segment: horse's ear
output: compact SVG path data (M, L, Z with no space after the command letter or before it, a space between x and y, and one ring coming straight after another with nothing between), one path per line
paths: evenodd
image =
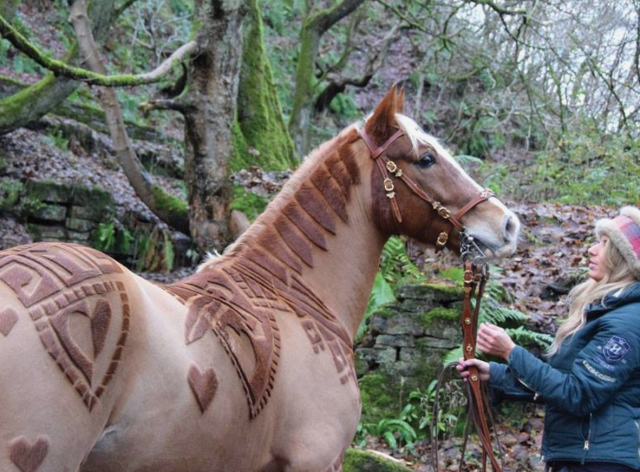
M398 127L395 117L396 113L402 113L404 104L404 87L397 91L397 84L393 84L389 91L378 105L370 118L366 121L365 129L368 134L373 137L375 141L380 142L386 139L395 132Z

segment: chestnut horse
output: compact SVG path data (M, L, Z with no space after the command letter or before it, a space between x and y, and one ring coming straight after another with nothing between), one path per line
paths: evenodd
M208 262L194 275L173 285L159 286L138 277L108 257L90 248L63 243L39 243L0 252L0 471L5 472L311 472L340 471L343 454L353 438L360 415L359 389L354 371L352 341L364 313L384 243L391 234L403 234L430 245L452 225L441 202L454 214L466 207L472 208L460 220L479 246L498 257L514 253L520 222L506 207L469 178L441 146L401 112L405 94L393 87L359 130L353 125L312 153L264 213L224 255ZM454 231L446 243L452 251L459 251L459 234Z

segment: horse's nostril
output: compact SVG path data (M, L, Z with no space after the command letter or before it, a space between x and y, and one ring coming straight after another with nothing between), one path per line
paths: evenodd
M506 241L510 241L514 239L517 235L518 227L517 220L512 216L507 216L504 231L504 237Z

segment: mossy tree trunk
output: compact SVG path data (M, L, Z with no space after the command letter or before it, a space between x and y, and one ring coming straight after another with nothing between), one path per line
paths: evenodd
M289 125L289 130L292 137L297 155L302 157L309 151L309 125L316 97L315 67L322 35L340 20L355 11L365 0L342 0L341 2L330 8L324 10L312 12L305 18L300 34L300 47L296 72L296 80L293 109Z
M191 235L198 246L204 250L221 249L231 241L228 216L231 194L230 163L235 152L233 138L233 127L236 119L238 86L242 57L242 21L246 11L245 0L196 0L194 13L196 37L200 47L198 55L192 59L187 93L180 101L186 129L185 179L189 195L190 221Z
M40 81L10 96L0 100L0 136L36 121L59 105L78 88L80 82L68 78L49 73ZM91 1L88 11L94 37L99 44L104 40L110 27L116 16L115 4L116 0ZM66 56L65 60L71 62L77 54L77 44L73 44ZM0 0L0 12L4 10L5 6L13 4L14 0Z
M234 129L234 141L236 155L231 164L231 169L235 171L253 165L269 170L281 170L292 167L295 163L293 144L285 124L275 86L272 71L265 50L263 36L263 26L259 6L259 0L247 0L248 13L243 42L242 64L239 83L237 125Z

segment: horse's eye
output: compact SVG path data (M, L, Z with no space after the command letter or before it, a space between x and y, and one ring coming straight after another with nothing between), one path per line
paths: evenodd
M422 155L420 159L415 163L418 166L422 168L426 168L430 167L436 163L436 159L434 155L430 152L426 152L426 153Z

